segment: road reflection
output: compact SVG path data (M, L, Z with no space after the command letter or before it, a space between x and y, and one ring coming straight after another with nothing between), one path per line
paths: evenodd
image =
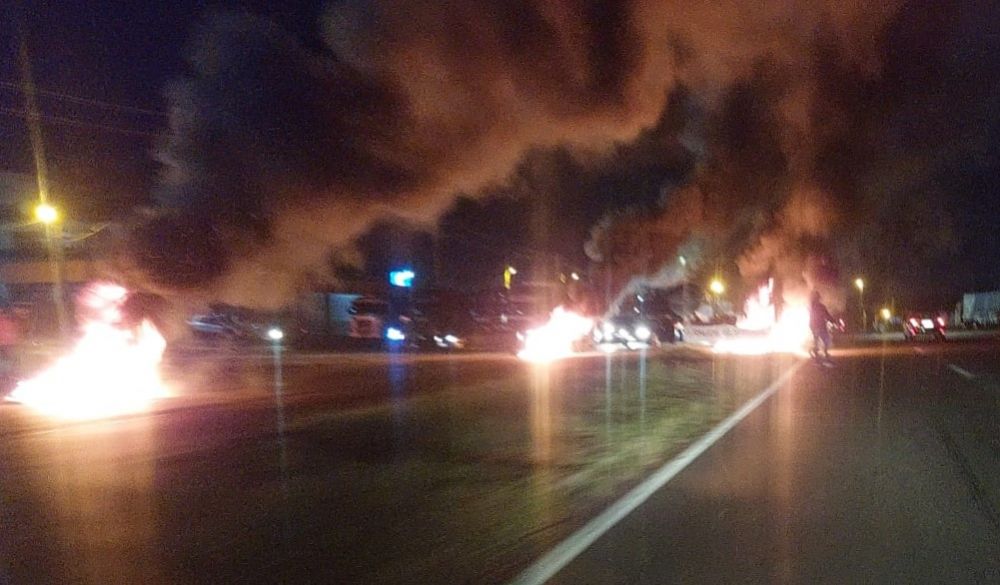
M54 563L46 569L58 572L52 576L54 582L124 583L159 582L158 516L154 498L155 462L145 455L153 450L154 437L149 418L136 418L120 421L107 421L60 432L35 435L32 441L39 465L29 467L39 508L47 524L55 529L52 536L66 561Z
M794 389L776 393L773 399L775 415L770 419L773 429L772 438L776 464L771 471L773 478L772 484L774 507L773 519L776 542L776 560L775 581L781 583L797 582L793 566L796 544L792 539L793 527L789 524L793 514L791 507L796 495L793 486L794 481L793 452L801 438L796 434L795 405Z
M532 397L530 414L531 426L532 450L531 460L538 466L543 467L551 463L552 457L552 429L554 415L552 411L551 381L552 371L548 364L540 363L532 366Z
M272 363L249 364L221 381L238 380L242 386L230 396L214 391L219 403L73 428L54 428L39 436L8 438L32 484L22 490L35 498L18 518L48 509L50 518L17 526L17 539L52 533L56 576L26 582L232 582L251 574L273 575L275 581L295 582L305 576L316 582L417 583L476 582L485 567L515 564L550 546L572 519L585 517L669 458L765 386L792 362L786 358L708 356L694 353L675 356L654 351L593 356L536 366L507 358L415 360L405 355L388 355L373 366L355 362L335 368L284 360L277 352ZM210 385L213 376L200 371L199 379ZM19 554L39 545L20 544Z

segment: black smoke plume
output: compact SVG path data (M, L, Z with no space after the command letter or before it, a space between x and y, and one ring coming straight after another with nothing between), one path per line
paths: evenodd
M527 148L561 145L596 149L631 137L657 117L668 80L650 74L655 56L636 1L509 2L494 4L465 1L433 3L414 2L339 3L324 21L320 45L308 47L273 23L245 13L214 16L196 33L190 56L191 74L170 86L171 130L160 155L165 165L160 209L138 227L133 248L137 266L157 289L196 291L224 300L265 305L284 301L306 269L324 258L330 246L348 241L386 211L419 219L433 218L446 208L457 191L475 192L484 185L502 182Z
M641 233L661 232L666 224L702 251L702 273L720 270L742 276L750 286L774 275L784 284L785 294L801 296L809 288L833 289L861 274L876 288L871 298L927 306L966 290L996 286L1000 275L974 260L998 252L986 222L997 217L996 178L996 138L1000 133L995 84L1000 70L998 38L986 31L1000 15L996 4L974 1L943 5L917 0L868 20L865 36L846 35L837 18L819 23L797 52L772 51L716 92L692 91L701 102L699 168L688 185L668 192L658 213L620 214L596 226L591 244L600 258L601 242L642 241ZM611 262L605 265L623 283L656 273L657 268L641 270ZM674 235L647 264L668 266L677 259ZM942 295L934 299L920 293L914 282L932 282ZM635 254L622 253L629 263Z
M341 2L332 6L312 41L298 39L271 22L248 14L221 14L205 22L192 43L189 75L170 86L171 130L160 155L165 166L158 211L140 223L132 250L139 269L161 290L195 291L223 300L270 306L282 302L333 247L350 241L387 212L425 222L440 215L459 193L478 198L502 188L527 153L558 147L581 153L595 164L643 138L672 109L683 113L676 135L698 162L687 184L663 190L661 213L620 212L596 226L587 252L612 270L622 285L636 275L660 275L685 243L696 243L703 261L726 258L749 280L776 274L792 289L835 278L839 265L884 264L892 259L864 257L860 244L878 237L870 222L896 214L922 224L899 183L885 184L894 175L906 178L908 154L919 164L927 158L896 139L916 88L893 85L912 77L897 49L921 44L919 13L940 14L918 2L897 12L897 3L819 1L698 3L685 0L545 0ZM948 240L948 221L931 236L930 248Z

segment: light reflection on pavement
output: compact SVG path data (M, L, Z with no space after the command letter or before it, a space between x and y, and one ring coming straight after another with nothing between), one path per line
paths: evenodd
M285 355L279 386L268 353L232 359L222 355L180 365L173 374L187 392L147 415L70 425L39 419L15 407L0 407L0 472L4 479L3 536L0 552L13 582L292 582L306 580L382 583L502 582L695 437L779 376L794 360L783 357L735 358L680 350L663 353L583 356L549 367L520 363L513 356L490 354L430 355ZM777 456L812 439L795 432L793 405L779 393L771 438ZM780 504L793 507L792 479L786 465L772 478ZM838 350L838 357L915 355L910 347ZM791 564L795 542L781 540L781 552Z
M689 467L555 575L550 583L727 583L731 582L844 583L975 583L1000 582L1000 435L1000 359L1000 344L992 342L890 345L840 351L834 368L801 367L788 386L763 405ZM954 371L954 364L975 376L970 379Z

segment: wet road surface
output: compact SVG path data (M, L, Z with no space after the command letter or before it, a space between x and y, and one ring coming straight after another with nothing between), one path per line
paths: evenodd
M847 351L832 370L804 366L775 396L556 575L553 583L1000 583L1000 345L984 343L888 346L884 349Z
M202 355L175 364L169 373L180 393L150 413L102 421L66 423L37 417L17 406L0 406L0 583L502 583L510 580L796 364L789 357L723 357L682 350L660 354L578 358L545 369L491 354L411 356L283 355L279 385L270 355ZM832 372L803 366L781 390L554 577L557 583L789 582L996 582L998 480L997 431L1000 346L984 343L846 349Z
M726 415L790 365L791 358L733 359L684 350L643 355L588 356L545 368L529 365L505 355L284 355L279 379L269 354L200 354L175 361L167 371L180 396L162 402L153 413L92 422L65 422L39 417L16 405L0 406L1 582L26 583L408 583L503 582L628 487Z

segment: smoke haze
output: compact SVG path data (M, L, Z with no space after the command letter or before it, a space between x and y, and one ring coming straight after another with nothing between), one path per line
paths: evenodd
M912 27L894 3L813 1L786 2L594 1L517 1L489 3L456 0L449 2L343 2L331 5L314 38L303 40L254 15L226 13L207 20L195 35L190 52L191 73L170 86L171 129L162 149L161 209L138 228L134 249L139 269L160 289L195 291L233 302L273 306L288 298L308 270L322 263L331 247L349 243L387 212L419 222L432 221L451 206L457 193L479 198L501 190L527 153L555 147L569 149L596 166L636 142L671 114L682 113L672 130L697 163L685 184L664 189L659 212L621 210L596 225L586 251L594 260L611 265L621 286L634 276L659 274L687 241L704 243L703 257L730 257L749 281L778 274L791 286L808 287L837 277L838 266L858 264L859 231L872 238L871 217L895 213L906 203L885 189L886 170L904 175L906 156L886 149L885 121L904 100L887 81L901 60L885 48ZM947 221L933 242L947 241Z
M391 2L340 6L327 17L320 47L308 48L272 23L247 14L223 14L208 21L196 35L191 51L192 74L170 87L172 129L161 154L165 167L161 199L164 210L137 231L137 259L156 287L210 291L217 298L270 305L285 300L304 270L321 259L330 245L349 241L386 210L419 218L434 217L448 207L456 190L472 191L505 178L529 146L565 145L596 149L633 136L657 118L668 80L648 75L652 56L634 2L513 2L494 8L475 2Z

